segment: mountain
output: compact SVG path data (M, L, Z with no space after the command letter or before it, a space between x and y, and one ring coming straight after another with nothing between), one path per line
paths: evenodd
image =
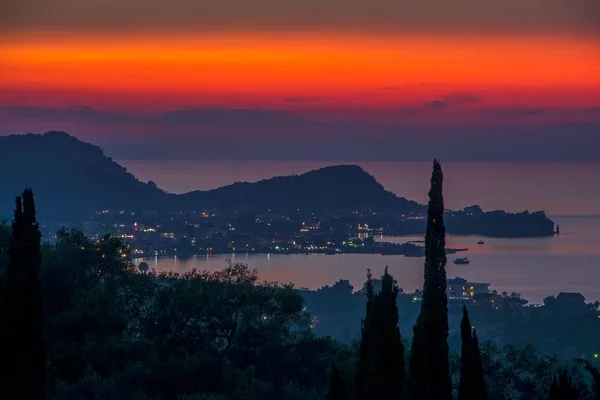
M197 191L181 195L181 202L186 205L201 204L225 210L256 210L288 213L299 209L303 211L334 212L367 207L374 211L384 211L395 210L407 212L422 212L424 207L417 203L398 196L388 191L371 175L358 166L352 165L339 165L314 170L301 175L283 176L267 179L252 183L240 182L210 191Z
M63 132L48 132L42 135L32 134L0 137L0 184L2 188L0 199L0 214L6 215L12 213L14 196L18 195L25 188L32 188L36 196L39 216L41 220L70 221L86 217L92 213L106 208L115 209L135 209L154 208L167 205L171 197L154 186L141 182L119 165L106 156L100 147L85 143Z
M14 207L13 198L25 188L33 188L36 195L40 219L55 222L66 222L79 220L103 209L138 211L160 211L214 209L233 210L243 209L266 212L269 208L275 211L283 212L300 208L304 211L324 212L363 207L379 210L394 210L400 212L419 212L425 209L421 205L397 196L386 190L369 174L360 167L351 165L327 167L300 175L273 178L254 183L238 183L208 191L197 191L180 195L169 194L150 183L143 183L121 166L105 155L101 148L81 141L63 132L52 131L44 134L11 135L0 138L0 215L10 216Z
M103 153L101 148L81 141L63 132L48 132L44 134L15 135L0 137L0 219L11 219L14 197L25 188L32 188L36 196L39 219L45 223L66 224L83 220L103 209L137 212L155 211L159 212L213 210L220 210L224 212L277 213L288 216L300 209L304 213L322 214L364 209L373 211L391 227L391 233L408 234L421 234L424 230L424 220L399 218L401 214L424 214L426 207L388 191L371 175L358 166L344 165L327 167L297 175L275 177L252 183L240 182L209 191L196 191L179 195L167 193L151 182L143 183ZM503 211L484 212L476 205L460 211L453 211L446 214L448 233L475 234L502 237L535 236L549 236L554 234L554 224L543 212L510 214Z

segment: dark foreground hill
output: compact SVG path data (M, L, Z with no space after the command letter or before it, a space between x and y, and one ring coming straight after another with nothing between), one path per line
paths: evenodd
M35 189L40 218L55 221L67 221L81 219L103 209L120 209L136 211L166 211L207 209L273 211L285 212L299 208L309 211L323 212L362 207L380 210L395 210L403 212L420 212L423 206L400 197L386 190L370 175L358 166L342 166L328 167L296 176L277 177L254 183L237 183L221 188L208 191L197 191L181 195L166 193L151 183L143 183L111 159L98 147L81 141L63 132L49 132L43 135L31 134L0 137L0 214L9 215L14 206L12 198L26 187Z

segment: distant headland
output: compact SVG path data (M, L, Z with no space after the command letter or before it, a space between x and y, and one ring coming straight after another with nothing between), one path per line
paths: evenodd
M101 148L81 141L64 132L51 131L44 134L13 135L0 137L0 184L5 195L0 197L0 214L9 218L13 208L11 195L19 193L26 187L34 188L39 206L38 213L42 221L54 224L84 221L104 210L125 211L139 215L164 215L172 213L208 212L219 216L268 215L290 221L298 219L329 226L332 232L342 223L346 229L367 230L384 234L419 234L424 233L426 206L399 196L387 190L372 176L359 166L345 165L326 167L300 175L282 176L251 183L244 182L206 191L196 191L178 195L165 192L151 182L143 183L124 168L105 155ZM445 218L448 232L454 234L472 234L497 237L541 237L555 234L554 223L542 212L508 213L504 211L485 212L477 205L460 210L447 210Z

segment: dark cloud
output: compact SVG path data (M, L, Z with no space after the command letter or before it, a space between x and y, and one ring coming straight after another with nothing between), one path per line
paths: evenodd
M158 125L166 127L203 126L227 126L231 125L259 127L268 125L285 126L307 124L307 121L285 111L254 109L237 109L218 106L210 106L198 108L189 108L173 110L157 114L139 115L98 110L85 106L80 106L64 109L22 106L0 107L0 111L12 116L55 121L66 121L70 120L91 122L102 125L134 124L147 125Z
M515 107L513 108L500 108L485 110L488 114L501 117L506 117L521 118L526 117L539 116L544 114L548 111L540 108ZM588 111L584 109L579 111L586 113Z
M0 111L14 117L30 118L35 119L42 119L50 121L63 120L79 120L84 119L97 122L101 122L110 124L115 123L133 122L134 117L127 114L106 112L99 112L90 107L83 105L79 105L64 109L29 106L10 106L0 107Z
M84 106L59 109L19 106L15 107L0 107L0 116L3 121L1 135L22 131L10 127L28 127L25 133L35 127L68 127L71 133L100 145L116 158L127 159L229 159L352 160L426 160L437 156L449 161L600 161L600 119L596 107L578 110L575 115L594 121L586 123L546 123L522 124L524 115L534 115L530 109L483 109L468 111L488 118L484 125L473 126L457 124L419 123L406 122L416 115L435 122L436 107L447 107L448 103L437 100L441 103L431 108L420 107L401 110L401 116L392 124L382 125L375 122L354 122L334 120L315 120L301 113L260 109L232 109L219 106L181 109L152 115L137 115L103 111ZM542 117L563 115L567 118L572 110L536 110L543 112Z
M385 87L381 88L381 90L390 91L400 90L402 88L398 86L387 86L389 87Z
M11 119L52 123L73 123L103 127L110 130L119 129L139 130L144 128L161 129L170 132L177 132L177 130L204 129L215 129L221 132L227 132L229 137L242 136L259 136L263 133L283 131L284 135L278 135L282 139L291 134L302 135L318 130L336 137L343 135L349 139L362 135L375 125L337 120L326 120L309 117L300 113L286 111L255 108L230 108L218 106L195 107L173 110L157 114L139 115L98 110L83 106L65 109L19 106L0 107L0 117Z
M424 103L424 108L435 110L443 109L448 108L450 104L448 102L441 100L434 100L425 104Z
M289 103L305 103L316 102L320 101L325 100L325 97L321 96L290 96L292 97L287 97L282 100Z
M427 109L436 110L444 109L465 104L477 102L478 100L474 95L469 93L463 92L456 92L450 94L444 95L439 99L434 100L424 104L423 108Z
M442 96L442 99L452 105L461 105L467 103L471 103L479 101L473 94L464 92L456 92L446 95Z
M282 126L303 125L308 122L288 113L283 111L256 109L238 109L213 106L212 107L192 108L169 111L161 114L141 117L141 122L154 123L158 123L165 126L231 126L262 127L271 125Z
M350 141L335 139L322 134L317 142L306 137L291 137L284 142L252 140L203 139L201 143L169 140L156 146L161 152L160 159L265 160L359 161L423 161L438 157L446 161L512 161L516 162L537 161L567 162L574 161L600 161L600 155L596 150L600 144L600 123L590 124L561 124L556 126L530 127L511 126L479 128L463 126L419 128L400 128L370 136L368 131ZM116 159L129 159L133 151L108 142L101 145ZM146 147L143 152L133 152L140 158L152 157L152 150Z

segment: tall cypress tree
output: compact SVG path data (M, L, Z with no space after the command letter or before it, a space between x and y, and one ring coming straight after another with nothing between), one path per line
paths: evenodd
M487 390L481 357L478 337L475 329L473 329L473 335L472 342L473 340L474 373L475 399L482 400L487 400Z
M484 400L487 398L486 389L477 336L475 331L471 326L466 305L463 308L463 317L461 321L461 356L460 379L458 391L458 400Z
M460 378L458 392L458 400L475 400L474 395L474 389L475 389L473 380L474 376L474 363L473 344L472 329L466 306L463 306L463 316L461 322L461 348L460 371Z
M361 338L359 350L359 358L356 365L355 386L356 400L368 400L372 391L372 376L371 355L373 351L373 345L375 332L374 313L374 298L372 276L370 270L367 271L366 296L366 314L362 324L361 333Z
M41 251L40 247L41 235L36 218L34 198L31 190L25 190L22 197L17 197L11 237L8 253L8 260L0 294L0 344L1 348L0 365L0 389L5 398L17 400L41 399L45 397L46 360L43 336L43 305L42 288L39 276L41 265Z
M427 224L425 239L426 255L424 274L424 280L421 310L413 329L413 338L409 366L409 393L411 398L417 400L450 400L452 396L451 380L449 371L448 320L446 285L446 273L445 268L447 260L445 250L445 228L443 218L444 209L443 192L443 175L440 163L434 159L429 197Z
M330 374L330 378L328 390L326 394L326 400L348 400L348 393L346 385L335 362L333 362Z
M363 323L359 360L357 364L356 385L356 400L390 400L403 398L405 373L404 358L404 349L398 325L398 317L397 298L399 291L386 267L382 280L381 291L377 294L373 293L372 277L369 270L367 285L367 314Z

